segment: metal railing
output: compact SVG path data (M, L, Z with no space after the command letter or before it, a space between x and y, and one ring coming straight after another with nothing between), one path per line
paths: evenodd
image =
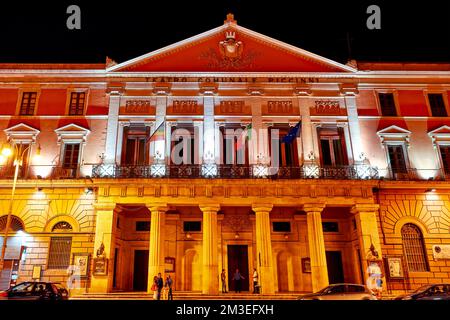
M80 170L81 166L70 166L42 165L31 165L20 168L18 176L19 179L73 179L84 178L84 176L80 174ZM0 166L0 179L13 179L14 175L14 166Z
M123 165L100 164L92 166L92 178L212 178L235 179L261 178L280 179L306 179L310 178L329 179L378 179L379 177L377 168L364 165L356 165L329 167L320 167L316 165L312 165L281 167L273 167L262 165L217 165L213 164L193 165L166 165L162 164L148 165Z

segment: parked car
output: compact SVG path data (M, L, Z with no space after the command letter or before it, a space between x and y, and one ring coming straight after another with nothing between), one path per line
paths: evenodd
M450 300L450 284L435 284L433 285L425 285L408 294L398 296L394 300Z
M45 282L23 282L5 291L0 292L0 299L17 300L64 300L68 299L69 294L65 287L59 283Z
M315 293L303 295L297 298L299 300L377 300L375 294L364 285L356 284L347 284L333 284Z

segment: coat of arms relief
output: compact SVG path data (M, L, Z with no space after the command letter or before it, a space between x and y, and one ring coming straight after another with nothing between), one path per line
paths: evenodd
M219 42L218 46L219 48L219 55L213 47L200 55L200 58L208 60L207 67L211 69L222 69L237 70L254 67L254 60L259 54L251 49L244 52L244 44L240 41L236 41L236 35L234 31L227 31L225 34L225 40Z

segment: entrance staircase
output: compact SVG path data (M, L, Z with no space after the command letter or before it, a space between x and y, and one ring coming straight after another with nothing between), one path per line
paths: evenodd
M182 291L174 291L173 296L174 300L294 300L302 293L279 293L267 295L247 293L239 293L239 294L232 292L224 294L212 295L204 295L200 292ZM111 293L86 293L72 296L70 299L75 300L153 300L153 296L144 292L115 292Z

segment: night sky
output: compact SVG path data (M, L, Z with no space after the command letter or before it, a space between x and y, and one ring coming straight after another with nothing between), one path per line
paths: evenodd
M450 62L450 1L445 0L409 1L400 0L382 1L364 1L280 0L266 1L244 0L237 1L211 0L187 0L183 1L155 0L140 1L130 0L120 2L99 0L81 1L77 0L35 1L27 4L17 0L0 4L0 63L11 62L104 62L106 55L119 62L133 58L216 27L222 24L227 12L233 12L239 25L331 59L345 63L350 57L362 61L399 61ZM81 30L68 30L66 26L66 8L74 3L81 7ZM381 7L381 30L369 30L366 26L367 17L366 8L374 3ZM351 56L348 48L347 34L351 38Z

